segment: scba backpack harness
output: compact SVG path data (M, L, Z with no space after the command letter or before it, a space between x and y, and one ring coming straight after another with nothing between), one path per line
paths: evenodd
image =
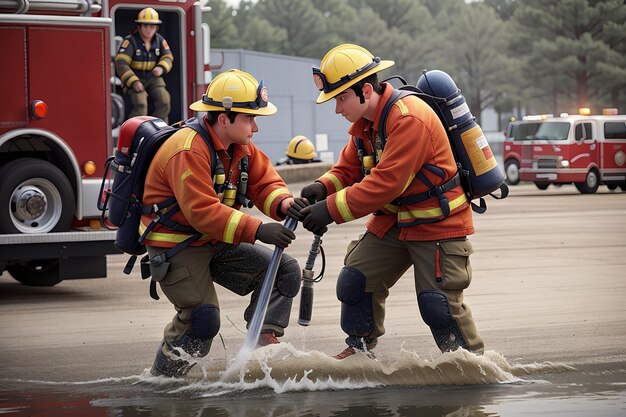
M356 145L363 169L363 173L367 175L380 159L386 142L386 121L392 106L399 100L410 95L414 95L425 101L435 112L446 130L453 154L459 170L452 178L437 187L429 180L423 171L427 170L445 180L445 172L440 168L426 163L416 174L415 178L421 180L430 190L413 196L397 198L389 204L393 206L418 203L433 198L438 198L443 217L418 219L408 223L399 224L399 227L409 227L417 224L439 222L450 215L450 206L446 193L461 184L473 211L481 214L486 211L486 203L483 197L488 194L497 199L507 198L509 190L504 181L504 175L499 169L493 153L480 127L471 113L461 92L448 74L440 70L423 71L416 86L411 86L400 76L391 77L384 81L395 78L399 79L404 85L394 91L382 111L376 141L376 149L373 155L366 155L362 139L356 137ZM479 204L473 203L473 199L479 199ZM492 194L499 189L500 195Z
M202 234L191 227L177 223L170 218L181 209L174 196L156 204L145 206L143 202L144 183L149 166L157 151L168 138L181 129L189 128L200 134L210 150L214 189L218 195L223 194L222 203L231 206L237 204L250 206L247 196L248 160L247 156L241 160L238 187L233 186L227 181L222 163L217 155L211 138L203 123L194 118L169 126L163 120L148 116L138 116L128 120L122 125L115 154L107 159L97 208L102 212L101 222L107 228L111 225L118 227L114 244L119 250L132 255L124 268L124 274L130 274L138 256L146 252L144 241L158 223L170 230L186 233L190 236L178 244L151 258L146 254L140 261L142 279L151 277L151 266L156 272L152 277L149 294L155 299L159 299L156 290L156 282L162 280L170 266L168 260L200 238ZM156 214L154 218L142 233L139 232L142 214ZM112 188L106 188L111 170L114 174ZM105 220L105 214L108 210L108 224Z

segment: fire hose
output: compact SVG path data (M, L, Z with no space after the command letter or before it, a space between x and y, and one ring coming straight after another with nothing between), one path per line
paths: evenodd
M241 350L247 349L252 350L258 341L258 340L267 309L271 293L273 289L278 267L284 250L283 248L275 247L262 285L254 314L250 322L246 338ZM298 220L288 217L284 225L293 232L297 226Z

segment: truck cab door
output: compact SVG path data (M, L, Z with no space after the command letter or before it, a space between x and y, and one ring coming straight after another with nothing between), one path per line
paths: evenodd
M602 127L603 131L601 142L602 168L610 170L606 175L612 177L609 179L615 179L623 182L626 177L626 121L622 120L605 121ZM619 178L614 178L616 176Z
M600 166L601 162L599 157L600 153L600 144L598 140L597 123L590 121L582 121L576 123L574 127L574 134L575 144L573 148L572 153L569 157L573 168L588 168L593 164Z

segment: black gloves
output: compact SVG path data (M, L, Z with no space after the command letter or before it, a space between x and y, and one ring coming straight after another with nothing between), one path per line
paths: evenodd
M321 201L312 205L305 207L300 210L300 214L304 217L302 221L304 228L318 236L322 236L327 230L327 225L333 222L333 220L329 212L325 201Z
M310 204L307 200L302 198L296 197L293 204L291 205L287 211L288 216L295 219L300 222L305 218L301 213L302 209L310 205Z
M313 183L308 185L304 187L301 191L301 197L306 198L310 203L314 203L325 200L327 195L327 191L325 187L322 183L318 182Z
M283 249L287 247L296 237L294 232L286 227L279 223L262 223L259 227L256 234L256 239L257 239L265 243L271 244Z

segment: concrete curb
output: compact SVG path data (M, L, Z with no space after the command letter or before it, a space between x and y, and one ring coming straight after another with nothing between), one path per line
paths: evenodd
M292 165L280 165L275 168L279 174L287 184L294 183L312 181L316 179L329 170L333 164L329 162L318 162L320 163L315 163Z

